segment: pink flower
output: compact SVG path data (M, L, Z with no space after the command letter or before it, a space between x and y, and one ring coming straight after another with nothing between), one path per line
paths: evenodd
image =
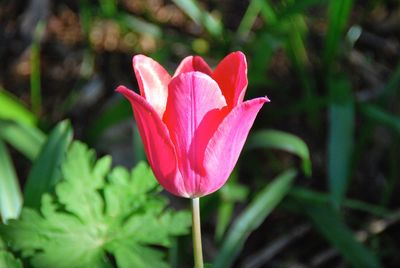
M192 198L199 197L212 193L223 186L234 168L249 132L257 114L265 102L270 101L265 97L258 98L243 102L247 84L247 64L244 54L240 52L234 52L225 57L213 72L201 56L188 56L181 62L172 78L160 64L150 58L143 55L137 55L133 57L133 66L140 90L140 95L120 85L116 90L123 95L130 101L149 163L159 183L168 191L178 196Z

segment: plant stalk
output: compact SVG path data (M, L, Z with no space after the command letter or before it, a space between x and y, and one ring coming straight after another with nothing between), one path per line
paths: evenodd
M192 206L192 235L193 239L194 261L194 267L197 268L203 268L203 258L202 249L201 232L200 215L199 198L193 198L192 200L191 198Z

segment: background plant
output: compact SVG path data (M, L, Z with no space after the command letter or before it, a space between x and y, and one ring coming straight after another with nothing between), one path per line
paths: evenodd
M100 155L111 154L115 163L130 167L144 158L139 138L131 139L137 132L131 121L130 107L112 91L117 84L126 84L135 89L136 82L130 74L132 54L145 53L172 70L183 56L200 53L212 66L230 51L241 50L247 55L249 63L249 78L248 99L266 94L273 102L263 111L229 182L221 191L205 200L202 210L205 242L205 258L217 266L260 267L302 264L306 266L335 267L343 263L356 267L397 267L400 262L398 258L398 179L399 143L398 90L400 85L399 44L399 3L395 1L326 1L322 0L284 1L251 0L247 1L82 1L30 1L28 5L20 1L8 1L0 3L0 53L2 62L0 72L0 145L0 208L3 221L15 218L21 209L23 195L26 201L24 205L38 211L44 193L52 193L62 181L62 173L47 166L61 166L72 141L72 131L68 122L56 123L67 117L71 120L75 137L93 146ZM190 265L189 236L172 241L168 255L171 266ZM8 243L3 243L0 252L8 261L12 259ZM170 196L172 204L182 207L180 201Z

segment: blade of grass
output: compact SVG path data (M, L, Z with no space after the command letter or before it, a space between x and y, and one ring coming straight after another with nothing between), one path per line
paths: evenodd
M141 34L149 35L156 38L161 38L162 34L162 31L160 27L159 27L155 24L150 23L142 19L123 12L119 12L116 18L118 21L122 26Z
M20 152L31 161L35 159L39 152L45 140L45 135L42 131L35 127L17 123L18 122L0 120L0 138L6 142L11 145Z
M322 192L315 191L302 187L293 187L289 193L289 197L290 196L302 202L329 204L330 202L330 195ZM343 206L352 209L362 211L381 217L385 217L390 215L390 211L383 207L363 202L359 200L351 199L347 198L343 200Z
M282 1L283 4L277 8L278 12L277 11L279 18L281 18L282 19L293 15L300 14L305 14L307 9L320 5L322 5L328 3L328 0L303 0L301 1Z
M0 217L5 224L9 219L17 219L20 213L22 205L22 195L19 187L19 183L9 154L3 142L0 139Z
M340 41L346 26L353 4L353 0L336 0L329 2L328 13L328 26L327 35L325 41L325 45L323 57L324 68L325 68L327 74L329 74L331 69L332 64L336 57L338 52Z
M24 191L25 202L24 205L38 209L40 206L42 194L51 191L61 175L59 168L63 160L68 147L72 140L72 129L68 121L62 121L52 130L47 139L33 165L28 177Z
M31 57L30 61L31 69L30 79L31 95L31 99L32 109L35 114L39 115L41 111L41 80L40 75L41 77L40 66L40 44L45 28L45 23L40 20L35 29L34 38L31 48Z
M212 15L201 8L198 3L194 0L172 0L175 4L187 14L192 20L198 24L203 26L212 36L217 37L222 34L223 28L221 22L213 17Z
M346 261L352 265L352 267L361 268L376 268L381 267L380 262L372 252L362 244L356 240L352 232L345 224L338 212L329 205L325 205L318 203L307 203L305 206L305 211L321 234L337 249Z
M376 105L370 104L364 104L360 105L360 110L363 115L372 120L378 123L388 127L390 128L398 134L400 134L400 117L399 117L384 110L380 107Z
M234 206L236 202L244 201L247 196L249 191L247 187L238 183L237 180L237 167L232 173L226 184L222 187L218 193L220 198L220 201L218 205L217 221L215 235L215 239L217 242L221 242L224 234L232 218L233 214Z
M234 261L238 255L250 233L259 227L261 224L271 212L280 202L286 195L290 189L293 181L296 175L296 171L291 169L281 174L272 182L259 192L252 202L247 207L235 221L229 230L225 239L222 245L220 253L217 256L214 263L214 268L222 268L231 267Z
M272 25L277 22L277 18L274 9L269 5L268 1L260 0L251 0L248 7L240 23L237 31L237 35L243 38L248 35L251 30L257 18L260 13L262 14L263 18L268 24Z
M301 158L303 171L306 175L310 176L312 172L311 165L310 155L309 150L306 144L303 140L296 136L292 134L276 130L261 130L253 133L248 139L246 145L246 149L265 148L269 148L283 150L296 155Z
M349 82L345 77L339 77L331 80L329 86L331 97L331 104L329 108L328 150L328 179L332 202L336 208L339 208L346 193L349 176L349 173L353 149L354 135L354 103Z
M0 89L0 119L5 119L12 120L18 122L22 124L31 125L35 125L37 122L37 117L24 106L15 96L1 88Z

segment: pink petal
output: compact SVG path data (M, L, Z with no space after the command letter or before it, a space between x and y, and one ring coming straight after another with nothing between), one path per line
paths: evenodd
M209 194L217 190L225 184L237 161L246 139L256 117L263 104L269 100L263 97L247 101L234 108L225 118L219 126L207 146L205 151L204 164L207 174L208 180L203 180L200 187L203 191L201 195Z
M123 86L119 86L116 91L122 94L130 101L138 127L141 138L144 144L144 148L149 162L156 177L160 184L168 191L179 196L186 196L181 178L178 173L177 164L174 147L171 141L169 133L167 128L158 115L154 108L142 97L134 92Z
M188 56L182 60L175 72L174 77L177 76L182 73L197 71L207 74L207 75L211 76L212 71L208 64L204 61L202 57L198 56Z
M247 77L247 64L245 56L241 51L231 53L224 58L217 66L212 75L213 79L217 82L226 100L229 107L232 108L241 103L242 103L244 97L248 82Z
M164 113L168 96L168 84L171 78L167 71L158 63L152 59L146 56L142 55L137 55L133 57L133 68L137 79L141 94L155 110L160 117L162 117Z
M186 192L194 196L199 191L198 186L205 173L203 165L204 151L209 140L223 118L224 112L222 108L226 106L225 100L216 82L212 80L209 76L199 72L190 72L181 74L171 80L169 87L169 97L165 114L164 121L169 129L177 154L178 162L178 167L181 172L185 185Z

